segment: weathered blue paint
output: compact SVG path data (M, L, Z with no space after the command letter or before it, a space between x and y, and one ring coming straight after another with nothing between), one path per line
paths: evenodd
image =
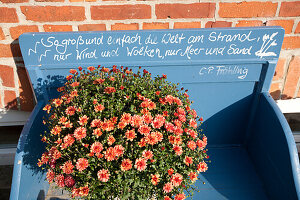
M192 29L176 30L172 31L166 30L134 31L92 32L87 33L79 32L56 34L43 33L33 34L25 34L19 38L24 45L24 49L23 54L25 62L31 65L57 65L85 63L102 63L111 62L124 64L134 59L135 65L146 61L151 62L181 61L224 60L224 59L235 60L256 59L261 58L272 59L278 57L279 50L283 37L283 29L275 29L267 27L262 29L260 28L247 29L249 28L223 29Z
M16 153L15 157L13 175L10 197L11 200L20 199L20 200L25 199L43 199L46 195L49 185L45 181L45 170L43 170L37 166L37 159L40 157L44 150L44 146L40 139L40 135L45 129L42 123L42 118L43 114L42 109L45 103L41 101L37 103L22 131L18 144Z
M189 90L190 97L194 102L193 107L205 120L202 127L209 140L209 154L212 162L207 173L201 174L196 184L200 187L200 192L195 193L194 199L294 199L300 198L299 187L299 163L293 139L289 134L288 126L277 107L263 92L267 92L270 86L280 51L284 33L283 29L279 27L262 27L258 28L191 29L187 30L124 31L106 32L38 33L24 33L20 38L21 49L25 64L38 102L41 104L58 95L55 89L63 84L70 68L103 65L110 68L113 64L127 66L136 69L139 65L150 71L154 76L158 74L166 74L169 80ZM37 178L34 174L30 179L27 175L36 172L33 166L22 164L17 166L17 161L25 156L17 153L12 189L11 199L36 199L39 191L46 190L48 185L45 181L37 184ZM33 136L39 131L34 128L26 128L23 132L19 143L28 143L28 137L22 135ZM271 193L275 188L284 188L278 191ZM30 122L35 121L37 117L31 117ZM21 146L19 152L26 151ZM269 173L276 173L274 177ZM203 186L202 181L207 182ZM32 191L31 187L37 188ZM278 161L281 165L277 166Z
M279 195L283 198L282 194L285 194L285 199L299 199L300 195L300 172L298 155L296 146L292 132L284 116L272 98L269 93L261 93L259 103L251 130L253 135L247 145L251 159L258 170L257 171L264 182L270 181L272 184L265 185L267 193L271 199L277 199Z

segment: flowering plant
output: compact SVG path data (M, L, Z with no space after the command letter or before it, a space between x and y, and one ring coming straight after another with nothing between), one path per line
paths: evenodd
M197 121L203 121L197 116L196 111L190 108L190 100L187 91L178 90L176 85L166 81L166 75L158 76L153 79L148 71L134 73L126 68L113 66L112 70L98 67L89 67L86 73L80 66L78 71L74 69L70 70L71 75L67 76L65 86L57 89L62 93L59 98L53 99L43 108L48 114L44 122L49 128L41 138L46 144L46 151L38 162L39 166L45 165L48 170L47 179L49 183L55 182L57 186L65 189L71 192L72 198L81 197L88 199L145 199L152 198L168 200L173 199L178 200L185 199L184 190L191 194L195 189L193 184L197 179L198 173L207 171L207 165L204 160L208 158L206 152L207 138L202 134L197 132Z

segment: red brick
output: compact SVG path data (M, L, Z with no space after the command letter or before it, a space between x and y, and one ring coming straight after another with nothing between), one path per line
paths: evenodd
M300 48L300 36L287 36L289 37L284 37L283 46L282 44L282 49L293 49Z
M283 95L283 99L286 99L293 98L297 88L297 84L299 80L300 74L300 56L294 56L290 62L288 72L286 77L286 81L284 86Z
M0 28L0 40L4 40L5 38L5 36L3 32L2 28Z
M106 29L106 25L104 24L86 24L82 25L79 25L78 28L79 31L105 31Z
M158 19L165 19L169 18L173 19L184 18L211 18L214 16L215 10L215 3L201 3L183 4L173 3L171 4L156 4L155 9L156 15Z
M151 6L149 5L138 4L136 5L109 5L95 6L91 6L91 16L92 20L114 20L135 19L147 19L151 18Z
M10 29L10 33L13 40L14 38L14 40L18 38L22 33L31 32L39 32L38 29L39 28L35 25L19 25L21 26L11 27Z
M201 28L201 22L175 22L174 25L174 29L182 29L197 28Z
M15 57L22 57L21 51L19 45L20 44L0 44L0 58ZM15 61L16 63L19 61Z
M169 27L169 23L162 23L158 22L155 22L151 23L143 23L143 29L168 29Z
M0 7L0 23L15 23L19 22L18 17L16 11L16 10L17 9L13 8Z
M81 6L21 6L21 10L24 15L26 16L26 20L30 20L38 22L45 22L64 21L82 21L86 19L85 14L85 8Z
M285 29L285 33L288 34L292 32L292 29L294 24L294 20L270 20L269 22L268 20L266 25L269 26L280 26L284 28Z
M12 55L11 48L9 44L0 44L0 57L12 57Z
M68 0L71 2L96 2L98 0Z
M238 21L238 24L237 22L236 27L252 27L259 26L263 26L263 22L259 20L240 20L242 21Z
M34 99L31 87L30 88L30 84L26 71L27 70L23 67L18 67L17 70L19 80L20 104L21 110L26 111L30 111L33 109L34 105Z
M277 8L278 3L266 2L242 2L238 3L220 3L219 6L219 16L225 18L243 18L262 17L271 17L275 16Z
M281 17L295 17L300 16L300 1L296 1L292 2L282 2L281 5L279 15Z
M44 31L47 32L63 32L72 31L72 25L43 25Z
M300 88L298 88L298 92L296 97L299 98L300 98Z
M221 21L217 21L213 22L214 21L209 21L205 24L205 28L209 28L224 27L230 27L232 26L232 22Z
M284 75L284 71L286 59L284 58L279 58L278 62L277 63L275 74L274 73L273 81L282 80Z
M34 0L37 2L64 2L64 0Z
M2 81L2 85L8 87L15 87L14 78L14 72L12 67L5 65L0 65L0 77Z
M0 0L2 3L22 3L27 2L30 0Z
M0 57L22 57L20 48L18 44L0 44Z
M295 33L300 33L300 22L298 22L298 24L295 30Z
M10 109L17 109L17 104L16 93L13 91L5 90L4 93L4 98L5 108Z
M278 83L272 83L270 88L269 92L273 98L275 100L281 99L280 98L281 91L279 86L281 85Z
M139 29L139 25L136 23L127 24L121 23L117 23L112 25L111 26L111 30L137 30Z

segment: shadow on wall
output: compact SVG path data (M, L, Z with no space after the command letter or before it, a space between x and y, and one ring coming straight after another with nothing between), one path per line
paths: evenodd
M22 56L18 40L14 40L10 45L11 50L14 60L15 64L17 67L17 71L19 87L19 97L15 97L12 101L6 102L5 108L8 109L14 109L14 110L18 109L18 105L20 105L20 110L25 111L32 111L33 108L35 104L35 101L33 95L31 86L26 70L24 66L24 62Z

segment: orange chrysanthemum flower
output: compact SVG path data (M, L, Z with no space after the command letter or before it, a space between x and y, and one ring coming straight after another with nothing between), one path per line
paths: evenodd
M110 94L116 92L116 89L113 87L106 87L104 90L105 93Z
M188 141L187 145L189 149L190 148L191 150L195 150L197 146L195 142L191 140L192 141Z
M68 147L72 145L75 141L74 137L70 134L69 134L65 136L63 140L66 148L67 147Z
M189 126L193 128L197 128L197 123L194 119L190 119L189 124Z
M101 169L103 170L99 170L97 174L99 181L104 182L108 182L110 175L109 171L105 169Z
M74 167L72 163L72 161L68 160L70 161L67 161L63 164L61 168L65 174L69 174L73 173L73 169Z
M78 123L83 126L87 124L89 118L85 115L81 117L79 117L79 119Z
M114 147L117 158L118 157L122 155L123 155L124 151L124 147L121 145L117 145Z
M144 150L142 154L142 157L146 159L147 160L152 159L153 155L153 152L150 150Z
M76 74L78 72L74 69L70 69L69 73L70 72L72 74Z
M79 128L75 129L74 133L74 137L78 140L80 140L86 137L86 128L82 127L77 127Z
M46 174L46 177L49 183L52 183L54 179L55 175L55 173L51 170L49 168Z
M150 133L151 129L149 126L145 125L141 125L138 130L139 133L143 135L148 135Z
M127 113L123 113L121 117L121 121L128 124L131 122L131 114Z
M42 109L45 111L47 111L47 113L50 113L51 107L52 106L48 104Z
M102 121L99 119L94 119L91 123L91 127L96 127L100 128L102 125Z
M158 174L154 174L156 175L151 174L151 182L153 185L157 185L160 180L160 175Z
M73 106L71 106L67 108L65 112L66 114L71 116L75 114L76 108Z
M174 152L175 150L176 155L180 156L181 155L183 151L181 146L175 145L173 148Z
M190 166L193 162L193 158L188 156L186 156L184 161L187 166Z
M123 171L127 171L131 169L132 167L132 161L129 159L124 159L122 162L121 166L121 170Z
M95 105L95 109L94 107L95 112L100 112L104 110L105 108L102 104L99 104Z
M173 185L173 186L177 187L181 185L179 184L181 184L183 180L183 176L178 173L174 174L171 178L171 182Z
M136 136L135 130L133 129L131 130L127 130L125 134L125 135L127 139L128 140L133 141L133 140Z
M58 175L54 178L55 184L56 182L56 185L62 188L65 186L64 181L64 177L61 173L60 175Z
M82 171L86 169L89 165L88 160L84 158L79 158L76 163L76 169L81 172Z
M184 193L179 193L181 194L177 194L174 198L174 200L184 200L186 197Z
M130 122L132 126L137 128L141 126L143 121L143 118L142 117L138 115L134 115L131 119L131 122Z
M110 135L107 140L109 145L111 145L116 141L114 137L111 135Z
M60 126L56 126L51 130L51 134L56 135L60 134L61 130L62 130Z
M204 162L200 162L197 166L197 171L199 172L203 172L207 171L208 167L206 163L203 161Z
M135 167L138 171L142 171L146 169L147 165L147 163L145 159L144 158L140 158L136 160L134 168Z
M188 176L189 176L192 182L195 182L198 178L197 177L197 173L195 172L190 172Z
M172 183L169 182L167 183L163 186L163 189L164 193L169 193L173 190L173 186Z
M88 196L89 191L89 187L87 186L83 186L85 187L80 187L79 190L79 195L83 197L86 196Z
M151 133L146 136L146 140L147 144L154 145L158 142L157 134L155 133Z
M99 137L103 134L101 130L101 128L97 128L93 130L93 134L97 136L98 137Z
M109 161L115 160L116 156L116 151L113 147L109 147L104 153L105 160L106 158L108 162Z
M91 146L91 150L89 150L93 153L100 153L103 149L103 145L99 142L94 142Z
M96 67L90 66L86 68L90 71L94 71L96 69L94 68Z

